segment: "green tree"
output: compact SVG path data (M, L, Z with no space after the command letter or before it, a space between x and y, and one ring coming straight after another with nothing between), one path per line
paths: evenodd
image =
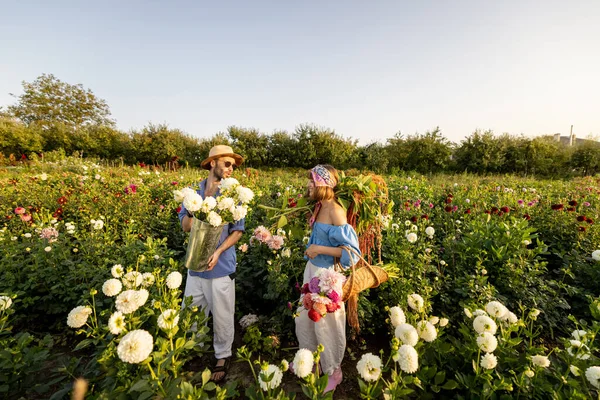
M186 150L185 135L183 132L177 129L171 129L165 124L149 124L143 128L140 132L132 132L132 149L137 155L137 160L154 164L163 164L181 157Z
M269 142L269 137L255 129L248 129L232 126L228 128L228 135L231 141L232 147L235 147L244 157L246 166L255 168L267 165Z
M98 98L90 89L86 89L80 84L74 85L63 82L51 74L43 74L32 82L22 82L23 92L20 96L12 95L17 99L17 103L8 107L8 112L26 124L37 123L59 123L76 128L92 124L111 125L115 124L110 118L111 113L105 100Z
M345 169L352 165L354 161L353 157L356 155L356 141L351 139L346 139L327 128L323 128L310 124L302 124L296 128L293 138L296 143L292 152L293 156L290 166L305 168L310 168L317 164L330 164L339 169Z
M288 133L284 131L277 131L269 136L268 158L267 165L273 167L281 167L292 166L294 163L293 159L297 143L293 137Z
M0 151L7 157L13 154L18 157L19 156L33 152L42 152L44 141L39 131L39 130L26 126L22 123L13 119L0 117Z
M454 153L454 158L457 170L482 174L485 173L495 173L500 172L503 167L505 160L505 146L501 139L495 137L491 130L484 131L476 130L472 135L464 139Z
M414 170L423 173L432 173L441 172L445 170L449 164L452 151L452 145L441 133L438 126L432 131L428 131L424 134L417 134L409 136L404 140L403 146L406 152L404 164L402 167L406 170Z
M531 140L526 144L525 155L527 162L527 173L543 176L558 176L567 173L570 156L570 149L559 142L555 141L552 136L537 137Z
M408 151L408 147L406 139L404 139L401 132L397 132L393 138L387 138L387 145L385 148L388 160L389 160L389 166L390 170L401 170L405 167L407 159Z
M584 175L593 175L600 171L600 143L593 140L588 140L582 144L578 144L573 151L571 158L571 163L572 167L580 171Z
M374 142L367 145L357 148L357 164L354 166L360 169L364 169L376 172L377 173L383 173L387 172L389 161L388 153L386 151L386 146L378 142Z

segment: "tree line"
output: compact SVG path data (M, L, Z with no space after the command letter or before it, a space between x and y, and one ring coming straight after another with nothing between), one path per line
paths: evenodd
M329 163L341 169L371 170L380 173L393 173L403 170L427 174L445 172L467 172L481 174L506 173L559 177L596 174L600 169L600 144L593 140L578 141L575 146L567 146L550 135L533 138L506 134L496 135L491 131L476 131L459 143L452 143L443 136L439 128L423 133L404 136L400 133L382 143L378 142L360 146L355 139L344 138L331 129L310 124L299 125L293 132L281 131L265 133L253 128L232 127L209 138L197 138L163 124L149 124L141 129L124 132L116 128L107 104L81 85L72 85L61 81L52 75L42 75L33 82L23 82L23 94L16 96L16 103L0 110L0 151L5 159L16 161L49 152L59 152L109 160L120 160L127 164L181 165L198 166L215 143L228 144L245 157L245 166L253 168L284 167L310 168L318 163Z

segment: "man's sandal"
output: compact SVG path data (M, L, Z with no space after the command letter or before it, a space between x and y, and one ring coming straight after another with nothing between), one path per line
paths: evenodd
M212 371L212 373L213 377L216 373L222 373L221 377L218 379L213 379L211 375L211 380L214 382L219 382L223 380L226 377L231 360L231 357L228 357L221 360L224 360L224 364L220 366L216 365Z

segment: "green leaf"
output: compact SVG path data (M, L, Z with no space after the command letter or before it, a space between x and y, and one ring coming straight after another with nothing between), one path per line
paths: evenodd
M148 386L148 381L144 379L142 379L138 381L127 391L130 393L134 391L138 391L139 392L144 391L147 389L151 389L149 385Z
M365 382L361 379L359 377L358 381L361 393L363 393L367 391L367 386Z
M304 197L302 197L298 199L297 203L297 207L302 207L306 206L307 202L306 198Z
M287 219L283 214L279 219L277 225L277 227L278 229L284 227L288 223Z
M216 384L213 382L208 382L207 384L203 386L203 389L207 391L211 391L215 389L216 388Z
M442 387L443 389L448 390L453 390L457 388L458 388L458 384L455 380L449 379Z
M78 343L74 350L75 351L85 348L92 344L92 340L90 339L85 339Z
M205 369L202 374L202 386L206 385L209 380L210 380L211 374L210 370L209 369Z
M444 382L445 378L445 371L441 371L437 373L434 380L435 385L440 385Z
M424 371L426 379L429 380L431 379L436 375L437 371L437 367L434 365L430 367L425 371Z
M145 400L150 398L155 394L151 391L146 391L141 393L137 400Z

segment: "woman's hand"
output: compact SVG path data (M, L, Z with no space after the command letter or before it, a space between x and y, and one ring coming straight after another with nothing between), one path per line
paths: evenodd
M305 255L310 259L314 259L316 256L320 254L319 249L320 251L320 246L313 244L311 244L307 249L305 252Z

